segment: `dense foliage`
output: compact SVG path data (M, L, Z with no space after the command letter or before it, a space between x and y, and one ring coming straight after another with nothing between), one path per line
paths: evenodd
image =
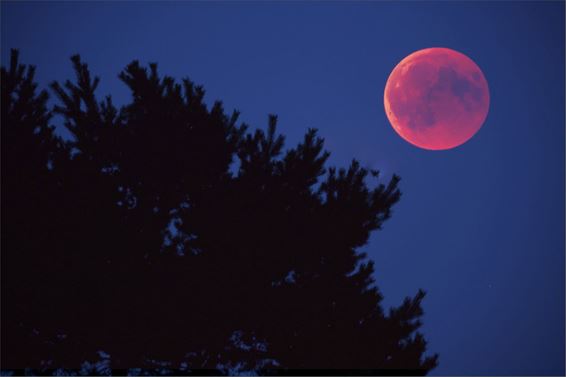
M101 101L94 96L98 81L77 55L72 58L77 80L50 84L59 105L49 107L47 91L37 91L33 67L19 64L17 51L13 51L10 66L2 69L1 159L2 175L2 369L47 366L76 369L100 353L111 360L111 368L150 367L160 360L175 369L211 369L220 374L248 370L268 374L294 369L364 369L368 373L392 373L393 369L423 375L436 366L436 357L424 357L426 343L419 331L423 291L385 314L380 305L382 297L373 281L373 263L358 250L390 215L392 205L399 200L398 178L370 187L378 172L365 170L354 160L347 169L325 168L328 155L315 130L309 130L299 145L284 151L284 138L276 132L276 116L270 116L267 130L250 131L238 121L237 111L228 117L218 101L209 110L203 100L204 90L187 79L178 84L170 77L160 77L154 64L145 69L135 60L118 76L131 89L132 99L128 106L115 107L109 97ZM52 115L61 114L71 138L63 139L54 133Z

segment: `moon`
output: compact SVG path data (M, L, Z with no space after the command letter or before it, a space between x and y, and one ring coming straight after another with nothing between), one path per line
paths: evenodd
M387 117L395 131L404 139L415 146L429 150L447 150L462 145L474 136L482 126L488 114L490 98L488 85L484 75L478 65L464 54L448 48L435 47L419 50L409 55L399 62L388 78L384 93L384 106Z

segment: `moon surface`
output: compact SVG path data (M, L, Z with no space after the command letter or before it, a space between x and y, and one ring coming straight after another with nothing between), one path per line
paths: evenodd
M395 131L404 139L414 145L427 150L444 150L454 148L468 141L481 127L487 117L490 100L488 84L480 68L466 55L448 48L427 48L413 53L404 58L392 71L387 81L384 94L384 104L386 114Z

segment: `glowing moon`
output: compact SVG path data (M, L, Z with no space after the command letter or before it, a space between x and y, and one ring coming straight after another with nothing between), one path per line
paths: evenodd
M454 148L468 141L481 127L487 116L490 102L488 84L480 68L469 58L463 54L448 48L428 48L411 53L395 67L388 78L384 94L384 103L386 115L396 132L409 143L428 150L442 150Z

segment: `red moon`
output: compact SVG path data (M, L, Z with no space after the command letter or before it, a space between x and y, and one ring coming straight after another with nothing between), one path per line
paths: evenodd
M427 150L444 150L454 148L468 141L481 127L487 116L490 101L488 84L480 68L466 55L448 48L428 48L411 53L395 67L388 78L384 94L384 103L386 115L396 132L404 139L414 145Z

